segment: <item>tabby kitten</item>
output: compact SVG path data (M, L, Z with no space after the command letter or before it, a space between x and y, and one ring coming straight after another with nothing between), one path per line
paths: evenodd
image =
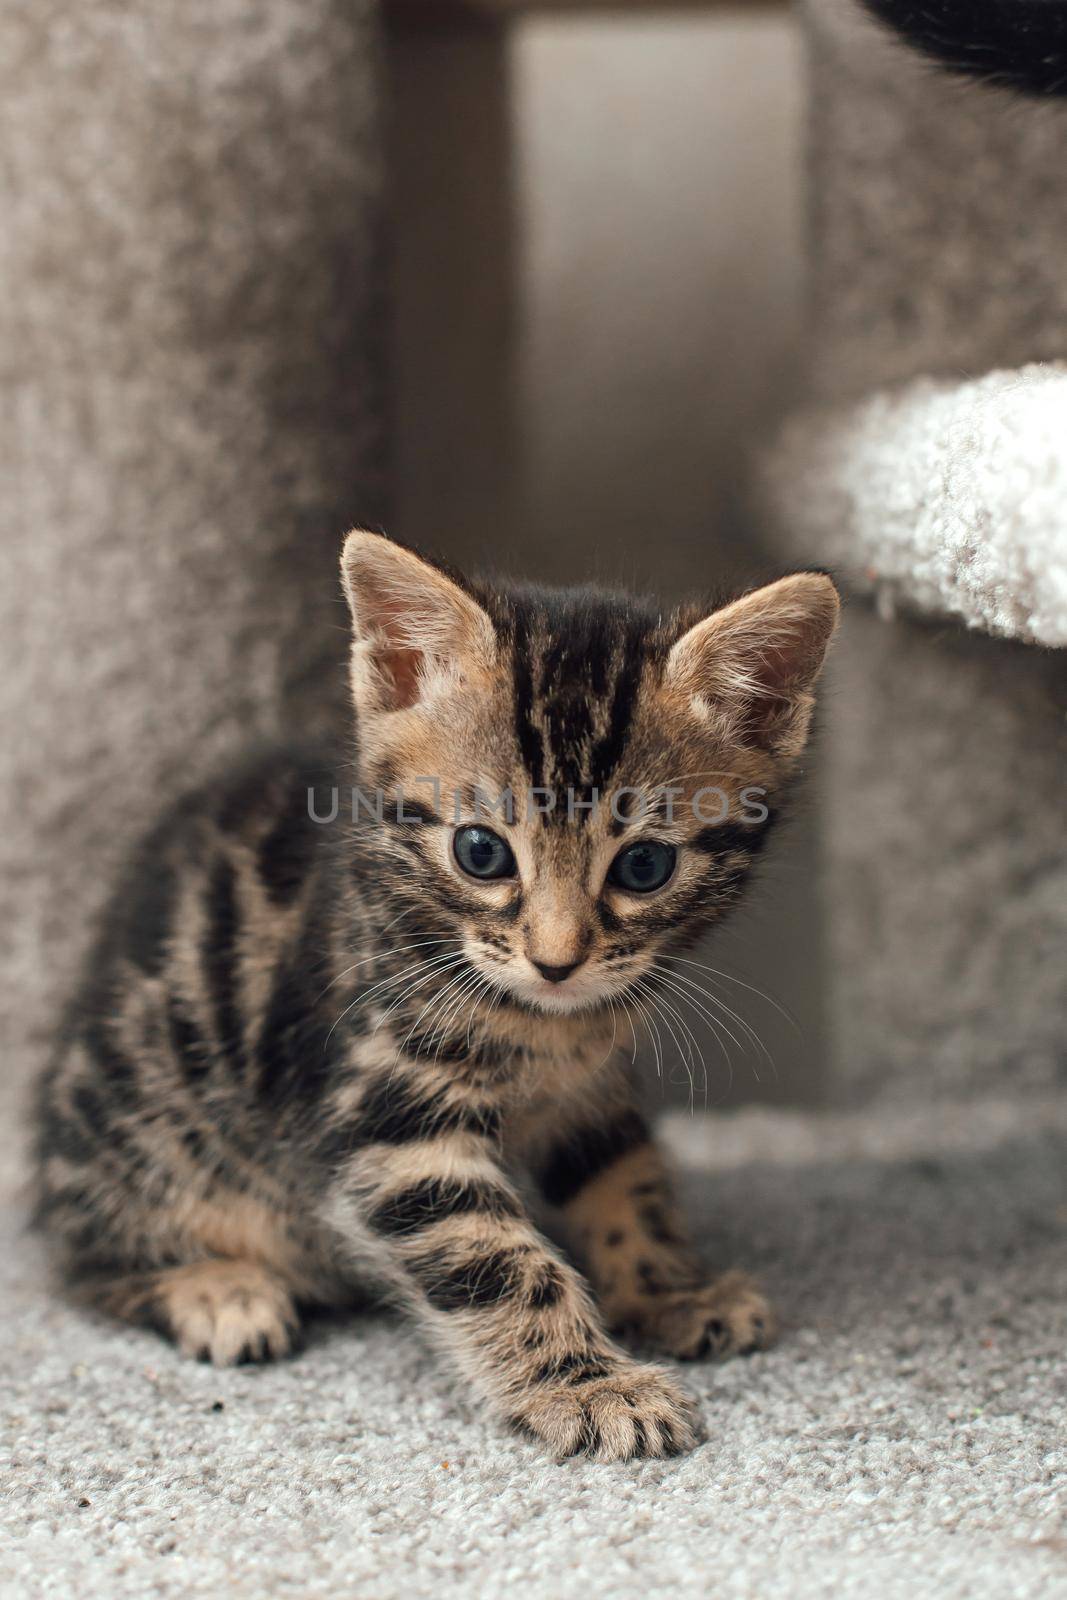
M734 905L807 734L814 684L839 611L831 580L809 572L785 578L713 612L660 617L635 601L598 592L497 588L469 582L372 533L350 534L341 567L353 621L352 686L358 714L358 758L338 777L321 756L274 753L180 804L151 838L111 910L89 975L39 1099L38 1215L98 1305L165 1330L186 1353L224 1363L286 1355L298 1333L300 1305L335 1304L369 1281L400 1299L498 1413L564 1455L582 1450L602 1461L683 1451L695 1440L691 1403L668 1371L633 1360L611 1335L626 1330L682 1359L754 1350L772 1337L771 1310L742 1274L710 1279L692 1251L626 1073L636 997L675 981L659 959L686 946ZM518 1169L561 1216L585 1277L537 1231L515 1184ZM731 799L729 819L717 824L695 798L713 784ZM768 792L769 809L741 802L751 788Z

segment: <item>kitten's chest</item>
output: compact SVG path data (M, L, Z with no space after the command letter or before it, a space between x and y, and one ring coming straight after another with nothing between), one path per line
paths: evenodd
M597 1077L611 1056L610 1035L606 1040L598 1030L587 1035L578 1034L569 1040L531 1046L523 1055L520 1068L516 1074L516 1101L549 1105L583 1092Z
M594 1027L562 1029L532 1027L528 1023L518 1028L427 1040L412 1035L411 1028L375 1027L365 1033L354 1032L349 1040L352 1060L361 1073L400 1068L417 1071L420 1065L435 1077L443 1075L488 1089L495 1088L503 1104L523 1105L568 1093L593 1078L611 1054L611 1031Z

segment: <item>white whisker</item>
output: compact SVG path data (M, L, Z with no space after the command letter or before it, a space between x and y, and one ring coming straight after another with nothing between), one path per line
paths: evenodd
M654 1038L653 1033L654 1024L650 1020L644 1005L637 997L633 987L629 991L629 997L632 1003L636 1008L648 1034L654 1055L657 1077L663 1079L662 1058L657 1028Z
M776 1067L772 1056L758 1033L743 1016L736 1012L719 996L715 995L685 974L669 971L668 975L677 993L680 985L702 996L705 1001L727 1015L735 1022L752 1045L756 1052L776 1075ZM719 1024L736 1043L740 1044L720 1016ZM692 999L691 1004L698 1005Z
M672 972L658 963L654 963L650 969L661 983L672 986L673 992L680 997L688 998L692 1006L712 1024L717 1036L719 1028L744 1056L746 1047L723 1019L694 998L687 988L682 988L683 976ZM712 1004L719 1004L718 997L708 994L695 985L691 985L693 989ZM742 1024L742 1033L747 1025Z
M354 963L332 979L316 998L316 1004L336 984L360 968L370 963L386 961L393 956L414 949L424 948L431 945L462 943L462 939L454 938L435 937L379 952Z
M673 962L677 962L699 968L708 974L734 984L749 991L772 1006L795 1030L799 1031L799 1023L789 1010L772 996L754 985L731 974L712 967L708 964L680 956L671 955L667 958Z
M454 1018L458 1015L463 1005L472 994L476 995L478 990L484 979L478 971L474 971L467 979L465 983L461 983L459 990L435 1031L438 1036L438 1042L434 1057L435 1064L439 1059L440 1053L445 1043Z
M398 1047L398 1051L402 1052L418 1029L423 1017L429 1012L432 1020L445 996L466 977L466 973L462 971L450 976L442 989L436 991L421 1009ZM465 962L465 957L461 955L457 960ZM432 1034L427 1035L427 1043Z
M415 979L391 1002L377 1022L373 1031L375 1034L410 996L417 989L433 978L443 977L444 973L465 959L461 952L438 962L431 963L432 970L424 972L421 976Z
M657 995L644 980L638 980L638 986L656 1015L661 1018L670 1034L683 1065L686 1069L690 1093L690 1115L695 1111L695 1082L693 1074L693 1062L684 1050L672 1023L668 1008L662 997Z

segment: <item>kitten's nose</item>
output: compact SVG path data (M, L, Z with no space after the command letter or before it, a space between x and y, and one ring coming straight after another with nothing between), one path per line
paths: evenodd
M580 960L561 965L553 965L544 963L531 958L533 964L546 980L555 983L559 983L563 981L581 964Z

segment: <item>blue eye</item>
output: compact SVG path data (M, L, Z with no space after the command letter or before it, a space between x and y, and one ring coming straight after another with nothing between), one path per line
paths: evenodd
M676 849L671 845L652 840L644 840L630 845L615 858L607 875L609 883L630 893L649 893L664 886L673 874L676 861Z
M459 828L453 836L453 851L458 864L464 872L473 877L484 880L497 879L514 876L516 869L515 859L509 845L492 830L482 826L473 825Z

